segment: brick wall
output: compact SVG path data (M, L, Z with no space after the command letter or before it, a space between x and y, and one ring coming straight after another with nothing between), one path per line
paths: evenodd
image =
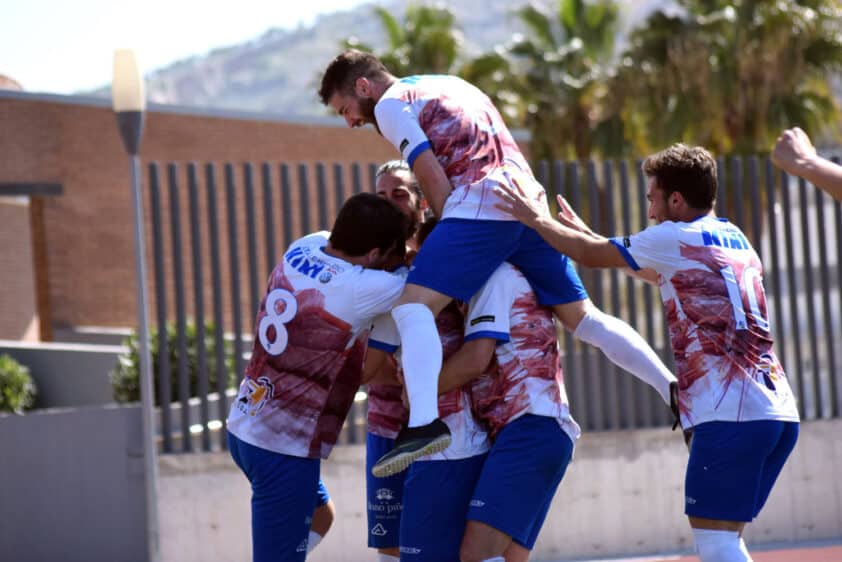
M73 98L45 99L19 94L0 98L0 182L54 182L63 184L64 194L44 202L50 307L54 326L92 325L123 326L135 324L135 297L131 202L128 164L110 107L73 102ZM258 162L271 162L276 183L279 163L327 163L376 162L395 157L395 151L373 131L351 131L341 127L180 114L148 111L141 151L145 182L147 162L230 162L235 165L238 179L238 193L242 191L242 162ZM223 169L217 170L218 192L223 193ZM239 205L241 227L245 228L243 204ZM183 233L185 244L189 242L186 222ZM150 253L149 288L153 286ZM181 211L188 209L184 195ZM227 279L228 264L222 264ZM245 229L239 240L244 242Z

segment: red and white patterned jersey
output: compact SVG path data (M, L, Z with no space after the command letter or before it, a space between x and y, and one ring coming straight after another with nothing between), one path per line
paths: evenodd
M472 390L473 407L479 417L489 428L492 439L505 425L526 414L530 414L555 418L574 443L581 434L580 428L570 414L560 363L556 328L551 309L540 305L531 287L521 272L508 263L502 263L470 302L465 327L465 341L487 337L498 341L496 348L496 370L491 377L482 377Z
M500 184L510 185L513 177L532 199L544 201L546 196L543 187L534 180L530 168L496 108L488 97L474 86L457 77L440 75L408 76L397 81L388 88L376 105L374 111L378 128L383 136L397 148L412 167L416 158L427 149L431 149L453 186L453 190L445 204L442 218L514 220L512 216L494 207L499 198L493 191L494 186Z
M472 383L439 396L438 403L439 416L448 426L451 432L451 445L444 451L423 457L419 460L453 460L467 458L485 453L490 448L487 433L473 416L470 398ZM446 360L461 347L463 339L464 316L461 308L456 303L451 303L436 317L436 324L443 347L443 359ZM389 351L397 351L400 341L396 326L390 315L385 315L377 319L371 331L370 346Z
M367 431L377 436L392 439L396 437L402 427L407 423L409 415L408 408L403 404L402 395L403 386L380 384L369 384L368 388Z
M659 284L677 368L682 426L686 428L708 421L736 421L769 420L798 421L798 411L787 377L774 352L763 282L763 268L756 253L741 230L726 220L704 215L691 222L666 222L650 227L635 235L612 240L633 269L650 268L659 273Z
M270 276L267 291L257 315L253 351L237 396L229 413L228 430L245 442L275 452L300 457L327 458L336 441L359 386L368 332L372 319L390 309L403 290L404 279L386 272L366 269L322 252L328 242L329 232L321 232L304 237L292 244Z

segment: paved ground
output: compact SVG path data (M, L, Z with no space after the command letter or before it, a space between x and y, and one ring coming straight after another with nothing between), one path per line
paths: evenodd
M753 549L751 553L754 562L842 562L842 544L803 546L794 548L783 545L771 550L760 547ZM607 559L587 561L590 562L698 562L699 560L697 556L666 555L664 556ZM556 562L564 562L560 560Z

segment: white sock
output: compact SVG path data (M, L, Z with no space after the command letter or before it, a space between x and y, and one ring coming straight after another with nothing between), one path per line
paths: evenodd
M501 556L490 558L489 558L482 561L483 562L505 562L505 558Z
M744 537L740 537L740 549L742 553L743 553L747 560L751 560L751 558L745 542L743 538Z
M701 562L753 562L744 544L736 531L732 531L701 529L692 529L694 537L696 550Z
M378 562L399 562L399 558L388 554L382 553L378 553Z
M322 540L323 536L311 530L309 534L307 546L307 554L311 553Z
M438 417L438 378L442 365L442 346L432 312L425 304L409 303L393 308L392 314L398 329L401 341L401 360L407 394L410 404L409 427L418 427L429 423Z
M615 317L606 314L592 306L581 320L573 334L578 339L599 348L614 363L656 389L666 404L670 404L669 384L676 379L638 332L625 322Z

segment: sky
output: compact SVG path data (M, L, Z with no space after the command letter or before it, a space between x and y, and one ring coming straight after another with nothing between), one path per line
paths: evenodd
M110 84L114 49L129 48L134 50L142 72L147 73L189 56L204 54L211 50L256 38L271 28L291 29L312 23L317 15L349 9L366 2L362 0L236 0L224 2L217 0L144 0L133 3L120 0L0 0L0 72L19 82L26 91L65 94L92 89Z

